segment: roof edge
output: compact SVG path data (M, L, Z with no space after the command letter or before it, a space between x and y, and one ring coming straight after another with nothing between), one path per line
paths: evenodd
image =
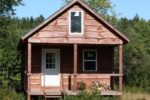
M109 23L107 21L94 11L81 0L72 0L72 1L64 6L59 10L53 14L40 24L36 27L30 31L25 35L22 37L21 38L22 43L23 42L34 33L44 26L45 25L56 17L64 11L66 10L73 5L73 4L78 3L82 6L87 10L90 12L99 19L112 30L116 33L117 33L117 35L121 38L122 38L124 44L128 43L130 40L122 33Z

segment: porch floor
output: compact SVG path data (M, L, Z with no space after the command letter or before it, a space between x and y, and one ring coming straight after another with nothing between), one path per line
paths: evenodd
M117 96L122 95L122 92L115 91L111 90L106 90L108 91L101 91L100 95L105 96Z
M62 91L58 90L32 90L28 92L30 95L62 95Z
M58 90L43 90L45 91L41 90L31 90L33 91L28 91L28 94L31 95L39 95L43 96L41 95L52 96L60 96L64 94L62 93L67 93L65 94L70 95L74 96L78 94L78 92L76 92L68 90L64 91ZM110 90L106 91L102 91L101 90L100 95L105 96L117 96L122 95L122 92L121 92Z

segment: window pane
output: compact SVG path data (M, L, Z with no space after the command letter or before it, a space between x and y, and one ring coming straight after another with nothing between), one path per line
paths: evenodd
M81 12L71 12L71 33L81 33L82 26L80 25L82 24L81 21Z
M96 60L96 51L84 51L84 60Z
M50 67L49 64L46 64L46 68L49 68Z
M84 61L84 70L94 70L95 72L96 68L96 61Z
M46 68L48 69L51 68L49 69L54 69L55 67L55 53L46 53Z

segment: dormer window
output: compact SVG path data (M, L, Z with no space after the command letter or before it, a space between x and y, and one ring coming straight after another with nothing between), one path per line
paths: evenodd
M70 11L69 16L69 34L72 35L82 35L83 33L83 12L81 11Z

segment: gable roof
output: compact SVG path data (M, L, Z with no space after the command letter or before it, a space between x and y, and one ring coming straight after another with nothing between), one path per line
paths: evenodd
M72 1L63 7L55 13L52 15L39 25L33 29L21 38L21 41L24 42L26 40L36 32L51 21L61 14L65 11L67 10L75 4L77 4L81 5L81 6L92 14L98 19L105 25L109 27L109 29L115 33L115 35L116 35L120 38L122 39L124 44L129 42L130 40L123 34L115 28L105 20L99 15L95 12L89 7L84 3L83 4L82 0L74 0Z

